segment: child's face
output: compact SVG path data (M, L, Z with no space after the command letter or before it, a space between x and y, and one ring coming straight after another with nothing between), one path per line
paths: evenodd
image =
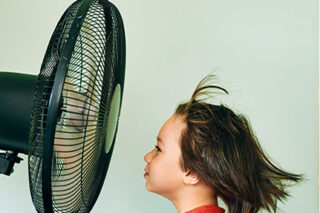
M145 176L146 180L146 187L148 191L154 192L168 198L169 197L174 196L174 193L179 191L180 187L183 186L183 176L186 174L182 170L179 165L179 161L181 154L179 143L181 132L185 127L186 125L183 121L181 116L173 115L167 120L160 130L157 140L157 145L158 147L146 154L144 158L147 163L145 170L146 172Z

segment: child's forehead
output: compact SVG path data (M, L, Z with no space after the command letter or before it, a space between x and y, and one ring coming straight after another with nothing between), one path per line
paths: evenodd
M183 121L182 117L177 115L173 115L167 120L161 128L157 137L157 141L161 142L164 145L168 144L166 143L178 142L179 139L182 131L185 127L186 125Z

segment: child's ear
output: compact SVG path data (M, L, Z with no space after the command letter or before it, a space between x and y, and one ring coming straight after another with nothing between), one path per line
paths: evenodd
M195 174L189 171L188 170L185 174L184 178L183 179L184 183L187 184L197 184L199 181L199 177Z

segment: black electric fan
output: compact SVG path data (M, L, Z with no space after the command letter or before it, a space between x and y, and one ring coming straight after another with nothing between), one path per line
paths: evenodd
M65 12L58 23L51 38L38 76L4 72L0 73L0 149L4 151L0 152L0 173L8 175L12 174L14 163L20 163L19 153L28 154L29 181L32 200L37 212L90 212L101 190L109 165L115 141L123 92L125 69L125 38L122 18L117 8L111 3L106 0L77 0Z

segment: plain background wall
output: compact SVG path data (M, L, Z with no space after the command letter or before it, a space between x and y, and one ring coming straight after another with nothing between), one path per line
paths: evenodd
M303 212L318 213L318 43L318 2L314 0L233 0L229 1L209 0L190 1L192 0L161 1L139 0L114 0L124 19L127 41L127 56L125 89L117 140L107 178L99 198L92 212L139 213L150 212L154 213L175 212L173 205L164 198L146 191L144 185L143 171L146 164L143 159L144 155L153 148L160 127L173 112L177 104L190 98L194 88L203 77L214 70L218 77L217 83L229 90L230 96L224 96L221 100L236 111L247 115L262 146L275 162L289 171L306 174L307 181L290 189L292 196L283 204L279 204L281 211L287 213ZM0 70L35 74L39 73L41 63L52 32L64 10L70 5L72 1L48 1L38 0L22 1L14 0L8 1L0 0ZM30 196L28 182L27 156L23 156L25 161L15 167L15 171L11 177L0 176L0 211L9 213L22 212L35 212Z

